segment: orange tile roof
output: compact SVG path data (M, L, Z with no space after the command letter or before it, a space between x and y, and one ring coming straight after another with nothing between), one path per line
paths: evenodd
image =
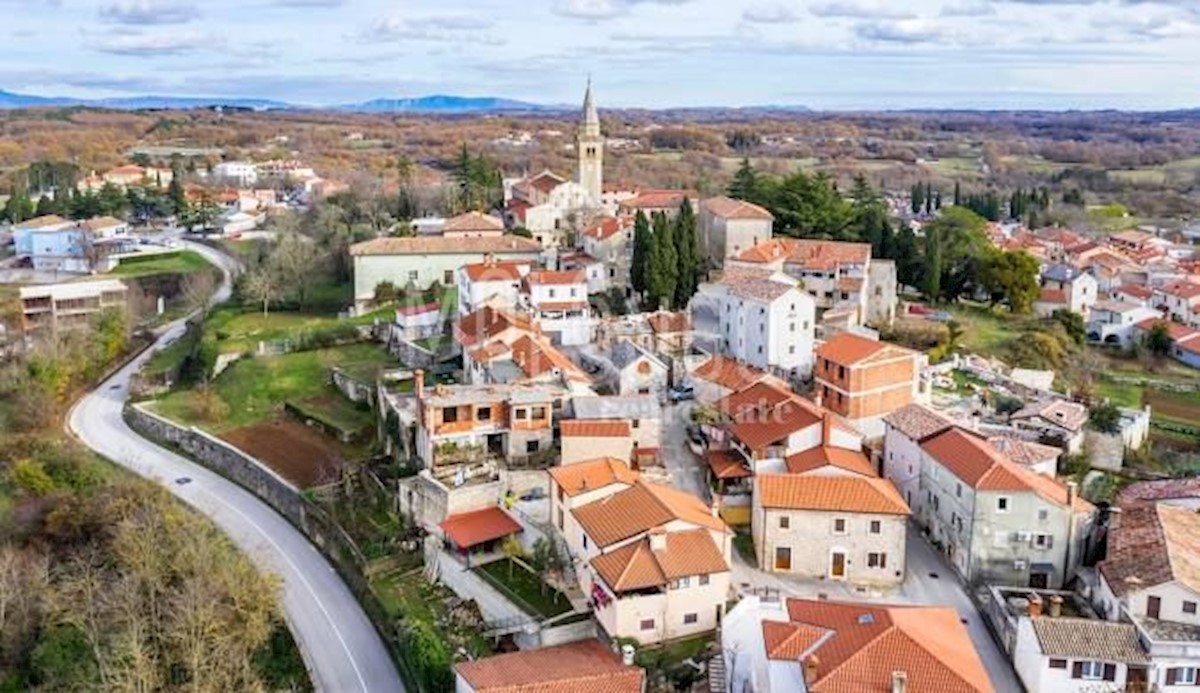
M904 671L908 678L908 689L915 692L952 691L956 693L993 693L994 689L986 671L957 612L952 607L902 606L881 606L845 602L787 599L790 622L830 631L832 635L821 640L814 653L817 660L816 676L809 689L811 693L891 693L893 672Z
M526 179L527 184L543 193L548 193L552 191L557 187L565 182L565 179L548 170L543 170L542 172L533 177Z
M502 654L455 665L455 671L478 693L643 693L645 672L637 667L624 665L618 655L594 638L567 644Z
M797 661L810 651L812 647L834 633L827 629L806 624L771 621L763 621L762 626L764 645L767 658L771 660Z
M605 217L589 226L583 233L583 235L601 241L609 239L624 230L630 228L633 224L633 219L626 217Z
M591 420L565 420L561 422L561 437L631 437L630 423L626 420L607 420L593 419Z
M821 445L799 453L794 454L786 458L786 463L789 473L796 474L802 474L827 467L833 467L864 476L872 477L876 476L876 471L861 451L847 449L825 445Z
M806 269L825 270L834 269L842 265L864 265L871 259L871 248L869 244L807 239L791 239L780 238L762 242L744 251L736 257L738 261L757 263L767 263L776 261L782 258L789 264L798 265Z
M579 382L590 382L590 378L564 354L542 337L525 334L512 343L512 359L528 377L533 378L556 369L567 379Z
M499 507L490 507L485 509L451 515L446 518L439 526L458 548L468 548L523 531L521 525Z
M755 220L771 220L775 219L765 208L752 203L724 196L718 196L701 201L701 207L717 216L728 219Z
M814 351L817 357L827 359L839 365L850 367L871 360L881 360L885 357L892 358L916 355L914 351L887 342L875 340L844 331L825 342Z
M539 270L533 271L526 275L525 280L530 286L537 285L565 285L586 283L586 272L581 270L552 271L554 270Z
M429 235L429 236L397 238L391 237L374 239L352 245L349 252L353 256L390 255L465 254L489 253L500 254L537 254L541 252L541 246L536 240L510 235L495 237L471 237L459 238Z
M548 469L548 473L567 496L573 496L615 484L633 485L639 477L638 473L632 470L625 461L606 457Z
M953 422L942 415L920 404L914 403L892 412L883 418L884 422L897 430L912 440L918 440L951 427Z
M528 261L503 261L487 260L487 261L463 265L461 269L472 282L509 281L517 281L521 279L523 270L528 271L532 263Z
M485 231L489 232L504 231L504 224L500 219L477 211L471 211L451 218L446 221L442 229L442 233Z
M781 474L760 474L755 476L755 496L764 508L905 515L911 512L891 481L877 477Z
M1127 284L1123 284L1116 289L1116 292L1142 299L1148 299L1152 297L1153 291L1148 287L1139 285Z
M1034 492L1046 500L1064 507L1067 503L1068 491L1066 485L1056 480L1033 472L1013 462L981 436L955 426L921 442L921 448L958 478L974 488L984 491L1025 491ZM1076 495L1074 506L1076 511L1088 512L1095 509L1090 503Z
M1173 281L1163 285L1159 290L1162 293L1189 301L1196 298L1200 298L1200 284L1186 281Z
M635 485L603 499L572 509L572 513L588 535L598 546L603 547L631 538L672 521L678 520L717 531L728 532L728 526L719 518L713 516L711 508L697 497L671 487L639 480Z
M716 384L730 390L739 390L752 384L766 377L768 373L725 356L718 355L712 357L693 371L693 376Z
M690 329L690 318L686 312L657 312L648 316L647 321L651 328L656 333L670 333L685 332Z
M695 191L685 190L642 190L634 197L620 202L618 207L634 210L673 210L681 207L684 199L694 199L698 196Z
M725 479L746 478L752 476L752 472L747 466L741 455L734 451L728 450L709 450L706 456L706 460L715 477L719 479Z
M1143 331L1148 331L1160 322L1164 324L1172 341L1176 341L1185 340L1196 334L1196 331L1184 325L1160 318L1148 318L1136 323L1135 327Z
M670 581L683 577L698 575L709 575L728 571L729 567L707 528L674 532L663 531L666 549L652 550L652 539L648 537L593 558L590 563L611 591L619 593L666 586Z
M484 306L478 310L462 317L455 323L454 335L459 344L465 346L473 346L498 335L510 328L528 331L535 329L531 319L522 315L501 310L488 306Z
M1038 301L1046 303L1063 304L1067 303L1067 296L1065 291L1051 288L1042 288Z
M585 308L589 305L586 301L548 301L535 304L539 310L556 311L581 310Z
M1116 595L1122 596L1128 592L1150 588L1172 581L1179 581L1193 590L1200 590L1200 515L1189 508L1160 503L1123 507L1118 523L1110 532L1107 559L1099 564L1099 568Z

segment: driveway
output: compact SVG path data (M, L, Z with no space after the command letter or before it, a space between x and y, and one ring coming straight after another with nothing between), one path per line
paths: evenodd
M168 489L173 494L211 519L261 570L280 577L282 608L317 691L401 691L405 690L384 643L337 572L294 526L250 493L213 472L142 438L128 427L121 416L131 377L156 351L183 333L183 321L174 322L164 330L155 347L142 354L77 403L68 416L68 427L83 443L108 459ZM206 247L188 243L190 247L227 269L231 259ZM214 300L220 302L229 296L228 276Z
M699 497L707 502L711 500L711 494L706 482L707 464L701 457L694 454L689 446L686 428L690 420L692 401L664 405L662 412L662 431L661 458L668 472L672 485Z

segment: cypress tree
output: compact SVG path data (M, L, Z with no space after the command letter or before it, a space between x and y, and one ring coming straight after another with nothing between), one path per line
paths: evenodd
M699 258L696 235L696 218L689 201L685 196L675 223L674 238L676 245L679 273L675 288L673 304L675 308L679 309L687 306L688 302L695 292L698 284Z
M727 190L731 197L743 200L752 201L756 198L757 184L757 174L748 157L744 157Z
M961 190L961 186L960 182L956 181L954 189L954 200L953 204L956 206L961 206L962 202Z
M633 290L640 295L645 295L649 287L649 274L651 257L653 245L652 234L648 219L640 209L636 214L634 228L634 244L630 272L630 279Z
M925 229L925 247L924 292L929 300L936 301L940 299L942 267L941 249L937 229L931 225Z
M678 261L672 224L663 213L656 213L652 222L653 240L653 248L649 265L648 283L650 287L648 292L649 308L656 309L671 302L674 298L675 288L679 272Z

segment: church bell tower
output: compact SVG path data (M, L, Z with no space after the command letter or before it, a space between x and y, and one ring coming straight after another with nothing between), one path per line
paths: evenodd
M593 204L600 204L602 188L604 139L600 131L600 123L591 90L591 81L589 77L583 104L583 117L577 132L576 140L578 160L577 169L577 181L590 197Z

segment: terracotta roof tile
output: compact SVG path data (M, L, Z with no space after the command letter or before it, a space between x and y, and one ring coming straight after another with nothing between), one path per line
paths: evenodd
M1189 508L1161 503L1146 503L1123 508L1117 524L1110 532L1108 556L1098 567L1115 594L1121 596L1133 591L1150 588L1176 580L1196 591L1200 591L1200 514Z
M462 317L455 323L454 330L455 339L460 345L468 347L477 345L498 335L511 328L524 331L535 330L532 320L525 316L507 311L496 309L490 306L484 306L478 310Z
M1012 414L1011 418L1017 420L1033 418L1039 418L1071 431L1079 431L1087 421L1088 415L1087 408L1080 404L1063 400L1054 399L1039 403L1033 403Z
M583 235L597 240L604 241L633 226L633 218L625 217L606 217L595 222L584 230Z
M702 364L692 372L692 376L717 384L728 390L739 390L767 377L768 373L725 356L717 355Z
M352 245L349 252L353 256L390 255L461 254L537 254L541 252L541 245L534 240L518 236L449 238L431 235L431 236L396 238L378 238Z
M903 671L908 675L908 690L965 693L992 693L994 688L957 612L949 607L914 607L869 605L841 602L788 599L787 606L790 620L795 623L832 631L833 635L823 640L815 652L818 662L816 677L810 689L811 693L891 693L893 672Z
M1046 287L1041 289L1040 295L1038 300L1043 303L1062 304L1067 303L1067 294L1062 290L1054 289Z
M1160 322L1166 326L1168 334L1172 341L1186 340L1196 334L1196 331L1184 325L1159 318L1148 318L1137 323L1135 326L1139 330L1147 332Z
M727 450L709 450L706 456L706 460L715 477L721 479L746 478L752 476L752 472L747 466L741 455L735 451Z
M460 548L468 548L520 532L522 528L520 524L499 507L491 507L480 510L450 515L439 526L452 541Z
M773 239L759 244L742 252L736 259L745 262L768 263L783 258L788 263L812 270L828 270L835 269L843 265L864 265L871 259L871 248L869 244L807 239Z
M630 423L626 420L565 420L561 422L561 437L631 437L631 430Z
M891 343L875 340L848 332L843 332L824 342L815 352L817 357L827 359L836 364L849 367L871 360L881 360L906 356L914 356L916 352Z
M700 203L702 208L717 216L728 219L753 220L771 220L775 219L765 208L752 203L723 196L705 199Z
M729 570L729 566L707 528L674 532L663 532L666 549L652 550L652 539L648 537L593 558L590 564L613 592L618 593L665 586L671 581L683 577L721 573Z
M792 474L802 474L827 467L832 467L869 477L876 477L876 471L861 451L847 449L825 445L821 445L792 455L786 458L787 470Z
M891 481L877 477L781 474L758 474L755 478L755 497L765 508L907 515L911 512Z
M1056 460L1063 452L1061 448L1041 444L1014 437L1000 436L988 437L989 444L1015 463L1026 467L1049 460Z
M441 233L466 232L503 232L504 228L503 221L495 217L476 211L472 211L447 219Z
M639 191L638 196L619 202L619 208L634 210L675 210L682 206L684 199L694 199L698 196L695 191L685 190L672 190L649 189Z
M1183 299L1189 301L1200 297L1200 284L1186 281L1172 281L1159 288L1159 291L1167 295Z
M717 531L728 532L728 528L723 521L713 515L710 507L697 497L671 487L639 480L636 485L605 498L571 510L587 534L598 546L605 547L643 533L672 521L678 520Z
M472 282L509 281L519 281L524 274L530 270L532 263L528 261L503 261L487 260L487 261L463 265L461 269Z
M526 275L525 280L530 286L537 285L565 285L586 283L586 273L582 270L557 271L547 270L535 270Z
M798 660L824 639L833 634L831 630L806 624L769 621L762 621L762 627L764 644L767 659L794 662Z
M922 405L914 403L892 412L883 418L884 422L912 440L919 440L951 427L953 422L940 414Z
M658 334L685 332L691 328L690 319L687 312L667 312L659 311L648 316L647 321L653 331Z
M645 675L641 668L622 665L621 658L594 638L568 644L502 654L455 665L456 672L478 693L643 693Z
M1153 294L1153 290L1145 286L1130 284L1124 284L1116 289L1116 292L1142 299L1150 299Z
M573 496L615 484L633 485L639 477L638 473L630 469L626 462L613 458L600 458L548 469L548 473L567 496Z

